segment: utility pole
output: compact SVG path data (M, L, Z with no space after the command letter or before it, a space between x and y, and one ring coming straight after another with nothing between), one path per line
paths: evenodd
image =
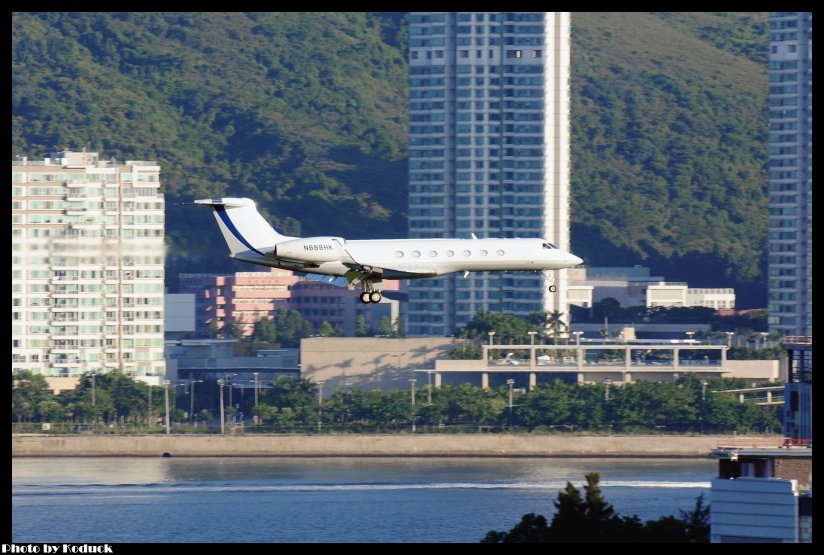
M170 433L170 426L169 403L169 396L168 392L169 380L163 380L164 390L165 404L165 408L166 418L165 416L166 434L169 435Z
M220 414L221 430L221 434L225 434L225 429L224 406L224 401L223 392L224 380L219 379L217 382L219 386L220 390Z
M258 404L258 379L259 375L258 371L253 373L254 377L254 385L255 399L254 404L256 408Z
M412 430L413 434L416 430L415 415L415 386L417 379L413 378L409 380L411 384L411 396L412 418Z
M322 427L322 413L323 391L323 387L324 381L318 381L317 383L319 387L318 398L318 433L321 433Z
M512 422L513 400L513 388L515 381L514 379L508 379L506 382L509 388L509 420L508 424L511 429Z

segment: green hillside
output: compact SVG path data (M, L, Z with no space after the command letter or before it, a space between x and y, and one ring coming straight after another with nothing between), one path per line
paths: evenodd
M642 264L670 280L688 281L692 287L735 287L741 306L766 306L765 283L767 210L766 189L767 132L766 111L767 72L766 14L704 14L590 13L573 14L572 87L573 118L572 131L572 238L574 250L591 264L602 266Z
M197 198L224 195L255 197L275 224L286 233L338 234L351 238L406 236L407 65L405 15L400 13L17 13L12 15L12 153L41 159L56 150L88 148L110 158L158 160L167 197L168 281L174 291L178 272L251 270L250 266L231 262L207 209L175 205ZM742 306L765 306L766 174L766 14L642 13L584 13L572 15L573 247L591 266L645 264L672 280L688 280L693 286L735 286Z

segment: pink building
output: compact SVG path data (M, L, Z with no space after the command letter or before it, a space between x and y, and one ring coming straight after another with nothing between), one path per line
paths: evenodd
M244 337L252 334L254 323L265 317L271 318L279 308L294 309L300 312L304 319L312 323L313 329L317 331L324 322L328 322L346 336L354 336L358 317L364 315L366 326L376 329L385 316L392 323L396 323L399 317L399 303L386 297L378 304L364 304L359 301L360 288L349 289L344 286L296 276L290 271L273 268L269 271L251 272L238 272L233 275L205 274L179 274L179 292L195 294L196 333L200 337L210 337L215 327L219 330L236 323L242 326ZM384 292L399 291L399 281L384 281Z
M180 274L179 287L181 293L193 293L196 298L196 332L201 336L209 336L213 326L218 329L238 323L243 327L243 335L251 335L254 323L265 316L271 317L278 308L289 308L290 288L300 280L292 271L273 268L269 271L253 272L238 272L233 275L201 274Z

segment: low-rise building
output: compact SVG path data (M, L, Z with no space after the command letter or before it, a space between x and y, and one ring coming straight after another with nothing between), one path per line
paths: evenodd
M735 309L735 291L730 288L689 288L688 284L683 282L666 282L662 276L651 276L649 268L641 266L628 267L580 267L569 269L568 304L587 308L607 298L614 298L623 307L637 306L656 307L685 307L700 306L717 309Z

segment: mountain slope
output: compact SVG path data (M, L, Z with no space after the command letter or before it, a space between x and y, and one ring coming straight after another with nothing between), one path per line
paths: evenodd
M15 13L12 18L12 153L41 158L58 149L86 147L110 158L158 160L163 169L162 179L167 198L168 286L174 292L178 272L251 270L224 257L226 250L207 210L176 205L200 197L227 195L254 197L282 231L290 233L401 237L406 235L407 63L404 13L127 13ZM655 273L696 286L735 286L742 306L764 306L766 218L766 16L762 13L584 13L572 14L572 246L591 266L649 264Z

